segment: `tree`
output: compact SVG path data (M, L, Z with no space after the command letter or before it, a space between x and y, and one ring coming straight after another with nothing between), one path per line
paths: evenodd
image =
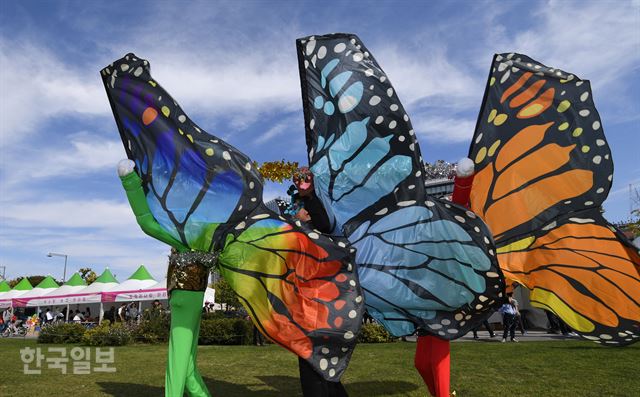
M223 305L225 311L229 311L230 309L237 308L241 306L240 302L236 294L224 278L220 278L212 285L215 290L215 296L216 302Z
M634 237L636 237L640 236L640 208L633 210L631 213L635 220L630 221L628 225L627 226L628 230L630 230Z
M83 268L79 269L79 272L81 276L89 286L91 284L97 279L98 275L90 268L86 267L88 268Z

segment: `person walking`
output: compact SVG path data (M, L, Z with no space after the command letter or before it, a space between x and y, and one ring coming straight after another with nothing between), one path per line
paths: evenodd
M117 311L117 320L123 323L127 322L126 321L126 317L127 305L124 301L120 306Z
M499 311L503 316L503 326L504 328L502 342L506 342L507 335L509 334L511 342L519 342L515 337L516 320L517 310L517 301L513 298L511 293L507 293L508 301L503 304L499 310Z
M47 324L52 322L54 318L53 314L51 312L50 308L47 308L45 313L44 316L44 323Z
M490 338L494 338L495 336L494 330L492 328L488 320L485 320L483 323L484 326L489 333L490 337ZM477 333L480 328L480 325L472 330L473 334L473 338L476 340L480 339L479 338L477 334Z

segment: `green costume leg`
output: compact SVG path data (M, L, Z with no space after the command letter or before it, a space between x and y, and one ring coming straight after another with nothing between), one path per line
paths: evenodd
M200 317L199 315L194 340L192 343L192 347L188 370L187 371L186 388L190 396L195 397L209 397L211 396L206 385L203 380L197 368L197 357L198 339L200 328ZM199 300L199 310L202 314L202 301L205 293L201 293Z
M182 397L186 386L188 395L192 397L211 397L196 367L198 337L204 292L180 290L172 290L170 299L171 313L171 324L168 359L165 384L165 397Z

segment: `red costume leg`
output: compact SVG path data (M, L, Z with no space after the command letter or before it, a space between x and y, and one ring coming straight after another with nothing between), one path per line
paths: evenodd
M450 342L433 336L419 336L417 343L414 365L427 385L431 395L437 397L449 397L450 381Z

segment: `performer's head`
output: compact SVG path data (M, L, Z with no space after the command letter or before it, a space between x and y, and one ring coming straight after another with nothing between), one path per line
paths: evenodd
M301 167L296 170L293 175L293 182L297 188L300 195L305 197L313 191L313 175L307 166Z

